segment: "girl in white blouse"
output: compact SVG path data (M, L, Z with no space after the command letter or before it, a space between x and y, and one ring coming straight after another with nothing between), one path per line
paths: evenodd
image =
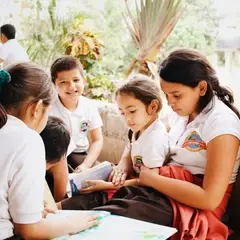
M48 112L55 95L51 81L47 74L39 67L31 63L20 63L13 66L6 71L0 71L0 147L1 151L0 162L0 170L1 168L0 180L0 239L5 239L10 238L15 234L25 239L49 239L70 233L75 233L97 224L95 220L97 216L87 216L84 219L81 213L68 219L52 220L42 218L45 177L46 165L44 144L39 134L45 127L48 117Z

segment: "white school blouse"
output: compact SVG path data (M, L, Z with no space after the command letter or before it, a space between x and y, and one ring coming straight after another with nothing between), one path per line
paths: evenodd
M42 218L43 203L43 199L45 179L46 164L45 157L45 150L44 145L40 136L38 133L27 127L25 123L15 117L8 115L7 123L0 129L0 147L1 151L0 158L0 233L0 239L5 239L13 236L13 222L21 224L30 224L39 222Z
M25 62L29 61L29 59L26 51L19 43L16 39L10 39L5 43L0 46L0 58L4 60L3 64L3 68L5 69L10 65L19 62Z
M52 107L52 111L48 114L54 116L61 118L64 121L68 128L71 134L71 142L69 147L72 151L68 150L68 153L72 152L84 152L88 150L89 146L89 141L87 136L88 132L94 129L101 127L103 124L97 108L93 104L92 100L82 96L80 96L78 105L76 109L72 112L65 108L59 99L56 100Z
M206 153L207 145L211 140L220 135L229 134L235 136L240 140L240 120L234 112L215 96L213 99L197 117L187 125L188 117L180 117L173 112L169 118L169 123L171 127L169 134L170 138L170 144L171 154L176 154L172 156L173 162L170 164L174 164L182 166L193 174L204 174L206 169L207 159ZM238 153L234 168L231 176L230 183L235 181L239 166L240 160L240 154Z
M151 168L161 167L169 150L169 138L165 127L163 123L158 119L152 123L140 136L136 141L136 134L133 134L132 138L131 149L131 158L133 163L133 167L136 173L139 173L141 165Z

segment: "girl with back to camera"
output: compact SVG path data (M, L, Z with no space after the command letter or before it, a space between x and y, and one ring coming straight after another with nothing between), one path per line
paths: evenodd
M31 63L20 63L10 67L7 71L0 71L0 143L1 155L0 167L1 171L0 180L0 204L1 208L0 215L0 239L14 239L14 234L25 239L49 239L70 233L74 233L90 227L96 224L96 216L87 216L83 218L82 214L70 217L67 221L63 219L57 220L51 220L42 218L46 163L45 160L45 151L43 143L39 134L45 127L48 117L48 112L51 104L54 98L54 91L51 81L46 73L39 67Z

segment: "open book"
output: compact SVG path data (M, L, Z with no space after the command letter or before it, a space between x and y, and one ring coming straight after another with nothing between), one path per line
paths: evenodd
M111 173L113 168L111 163L106 161L105 161L83 172L77 173L73 173L69 174L69 182L67 190L67 195L70 197L74 195L79 194L79 190L85 187L88 187L83 183L87 180L102 180L106 181Z
M55 214L49 214L47 218L62 218L67 217L72 214L82 212L83 216L87 213L92 213L100 215L100 224L87 230L86 230L74 235L67 235L54 239L57 240L68 240L66 239L75 240L106 240L110 239L119 240L142 240L146 239L157 240L166 240L178 231L174 228L166 227L164 226L146 222L128 218L115 215L111 215L110 213L103 211L71 211L63 210L54 215Z

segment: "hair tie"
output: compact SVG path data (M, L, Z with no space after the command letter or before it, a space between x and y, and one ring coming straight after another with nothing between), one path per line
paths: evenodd
M5 86L9 83L11 78L10 74L6 71L4 70L0 70L0 94L2 91L4 86Z

